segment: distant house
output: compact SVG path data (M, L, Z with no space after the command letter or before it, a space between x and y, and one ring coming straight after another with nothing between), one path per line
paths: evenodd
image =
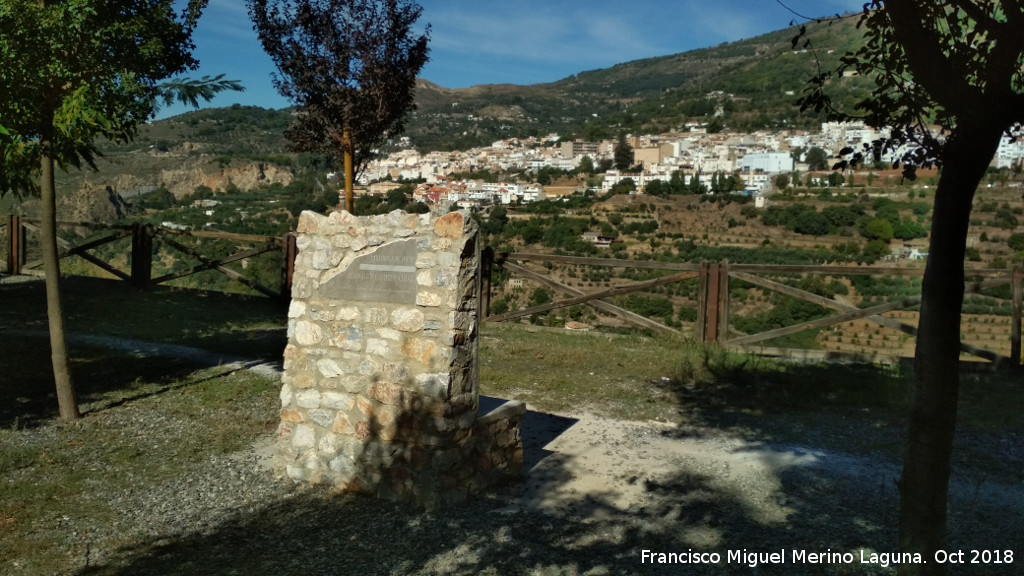
M595 232L584 232L581 236L582 239L593 244L594 245L600 247L608 247L613 243L618 241L618 238L614 236L605 236Z
M381 182L376 182L369 185L367 193L371 195L378 195L382 196L393 190L401 187L402 185L396 182L390 181L385 181Z

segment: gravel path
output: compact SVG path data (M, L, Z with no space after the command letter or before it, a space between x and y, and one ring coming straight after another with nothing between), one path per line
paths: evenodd
M455 509L425 513L402 505L299 487L276 479L266 465L273 441L268 435L242 453L208 459L169 482L109 494L99 485L89 496L105 502L111 514L107 519L55 517L29 530L60 530L68 534L70 574L379 574L383 575L572 574L891 574L891 566L857 565L745 564L723 562L729 550L773 551L812 550L891 550L896 501L894 465L796 446L755 445L707 429L679 430L668 426L608 420L587 415L571 417L530 413L526 422L527 460L533 464L522 484ZM1020 539L1023 510L1020 486L958 482L954 492L952 541L963 548L993 546L1024 551ZM160 441L175 437L190 421L171 417L155 420L132 404L102 414L113 424ZM641 564L641 551L684 552L690 548L721 553L723 563L688 567ZM32 574L31 568L4 562L0 574ZM1017 574L1006 565L973 570L971 574Z
M872 574L893 574L893 566L860 563L861 551L894 552L898 466L893 463L806 446L759 443L739 439L717 429L610 420L590 415L553 415L531 411L524 420L525 482L454 509L426 512L404 505L304 488L279 480L268 467L274 437L268 434L240 453L208 458L158 484L126 482L137 488L114 490L98 484L88 495L109 512L101 517L79 518L56 514L21 529L40 534L61 533L66 541L66 574L89 575L247 574L322 575L451 575ZM1019 574L1024 557L1024 485L957 475L952 486L950 540L952 548L1015 550L1016 565L972 565L970 574ZM170 450L202 414L164 414L148 402L133 402L94 414L110 428L147 441L147 450ZM644 549L658 553L698 551L720 553L718 564L667 565L641 561ZM817 564L793 561L793 550L850 552L856 562ZM729 551L784 552L784 563L729 562ZM19 441L44 443L69 433L67 426L48 424L24 433ZM33 575L41 573L16 559L0 559L0 575ZM111 446L84 447L82 461L105 467Z

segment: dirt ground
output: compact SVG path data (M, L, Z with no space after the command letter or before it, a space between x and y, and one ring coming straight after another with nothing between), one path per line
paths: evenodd
M657 422L627 422L587 414L560 415L529 411L523 423L524 482L473 504L471 510L442 512L440 518L484 513L485 531L502 534L506 524L534 524L546 518L565 529L562 542L547 544L550 548L580 550L590 560L517 570L496 569L483 562L472 565L485 574L894 574L895 563L881 554L895 553L899 464L805 446L750 442L710 428L685 428ZM1024 489L1020 486L978 477L953 476L950 500L950 551L999 550L1024 555ZM720 554L721 561L698 568L642 562L643 550L658 553L697 551ZM459 568L472 546L438 551L429 563L409 573L420 574L475 573ZM782 552L782 564L727 562L729 553ZM847 554L844 559L824 567L794 558L803 551ZM965 574L1020 574L1019 564L974 564ZM536 549L536 535L511 532L511 548ZM266 467L273 448L271 438L256 446ZM500 399L481 398L482 412L500 403ZM541 558L559 556L542 546ZM600 557L605 551L616 559Z

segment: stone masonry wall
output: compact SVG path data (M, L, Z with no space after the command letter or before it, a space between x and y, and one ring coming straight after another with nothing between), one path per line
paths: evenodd
M305 211L299 218L296 259L281 398L282 403L276 469L299 482L331 484L341 489L390 498L409 498L427 505L462 500L470 493L520 476L522 449L519 426L526 407L514 401L478 419L478 333L480 249L476 224L460 212L438 217L397 212L361 218L342 211L325 216Z

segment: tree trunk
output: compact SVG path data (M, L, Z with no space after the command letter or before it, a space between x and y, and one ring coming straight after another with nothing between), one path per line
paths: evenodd
M41 244L44 267L52 366L56 388L60 416L61 420L70 421L80 417L75 391L69 372L61 298L59 258L56 237L56 196L54 176L54 163L52 142L46 137L39 143L42 151L41 170Z
M345 210L352 214L355 214L354 207L354 196L353 147L351 135L348 129L345 129L343 133L344 161L345 183Z
M945 575L945 566L935 562L934 553L946 546L947 497L953 441L956 423L959 382L959 343L961 312L964 295L964 261L967 233L974 194L986 171L998 145L1003 130L992 123L974 123L963 121L945 145L944 163L935 198L929 254L923 282L914 374L915 391L910 414L908 443L905 451L900 488L899 551L920 554L924 564L901 564L900 576Z

